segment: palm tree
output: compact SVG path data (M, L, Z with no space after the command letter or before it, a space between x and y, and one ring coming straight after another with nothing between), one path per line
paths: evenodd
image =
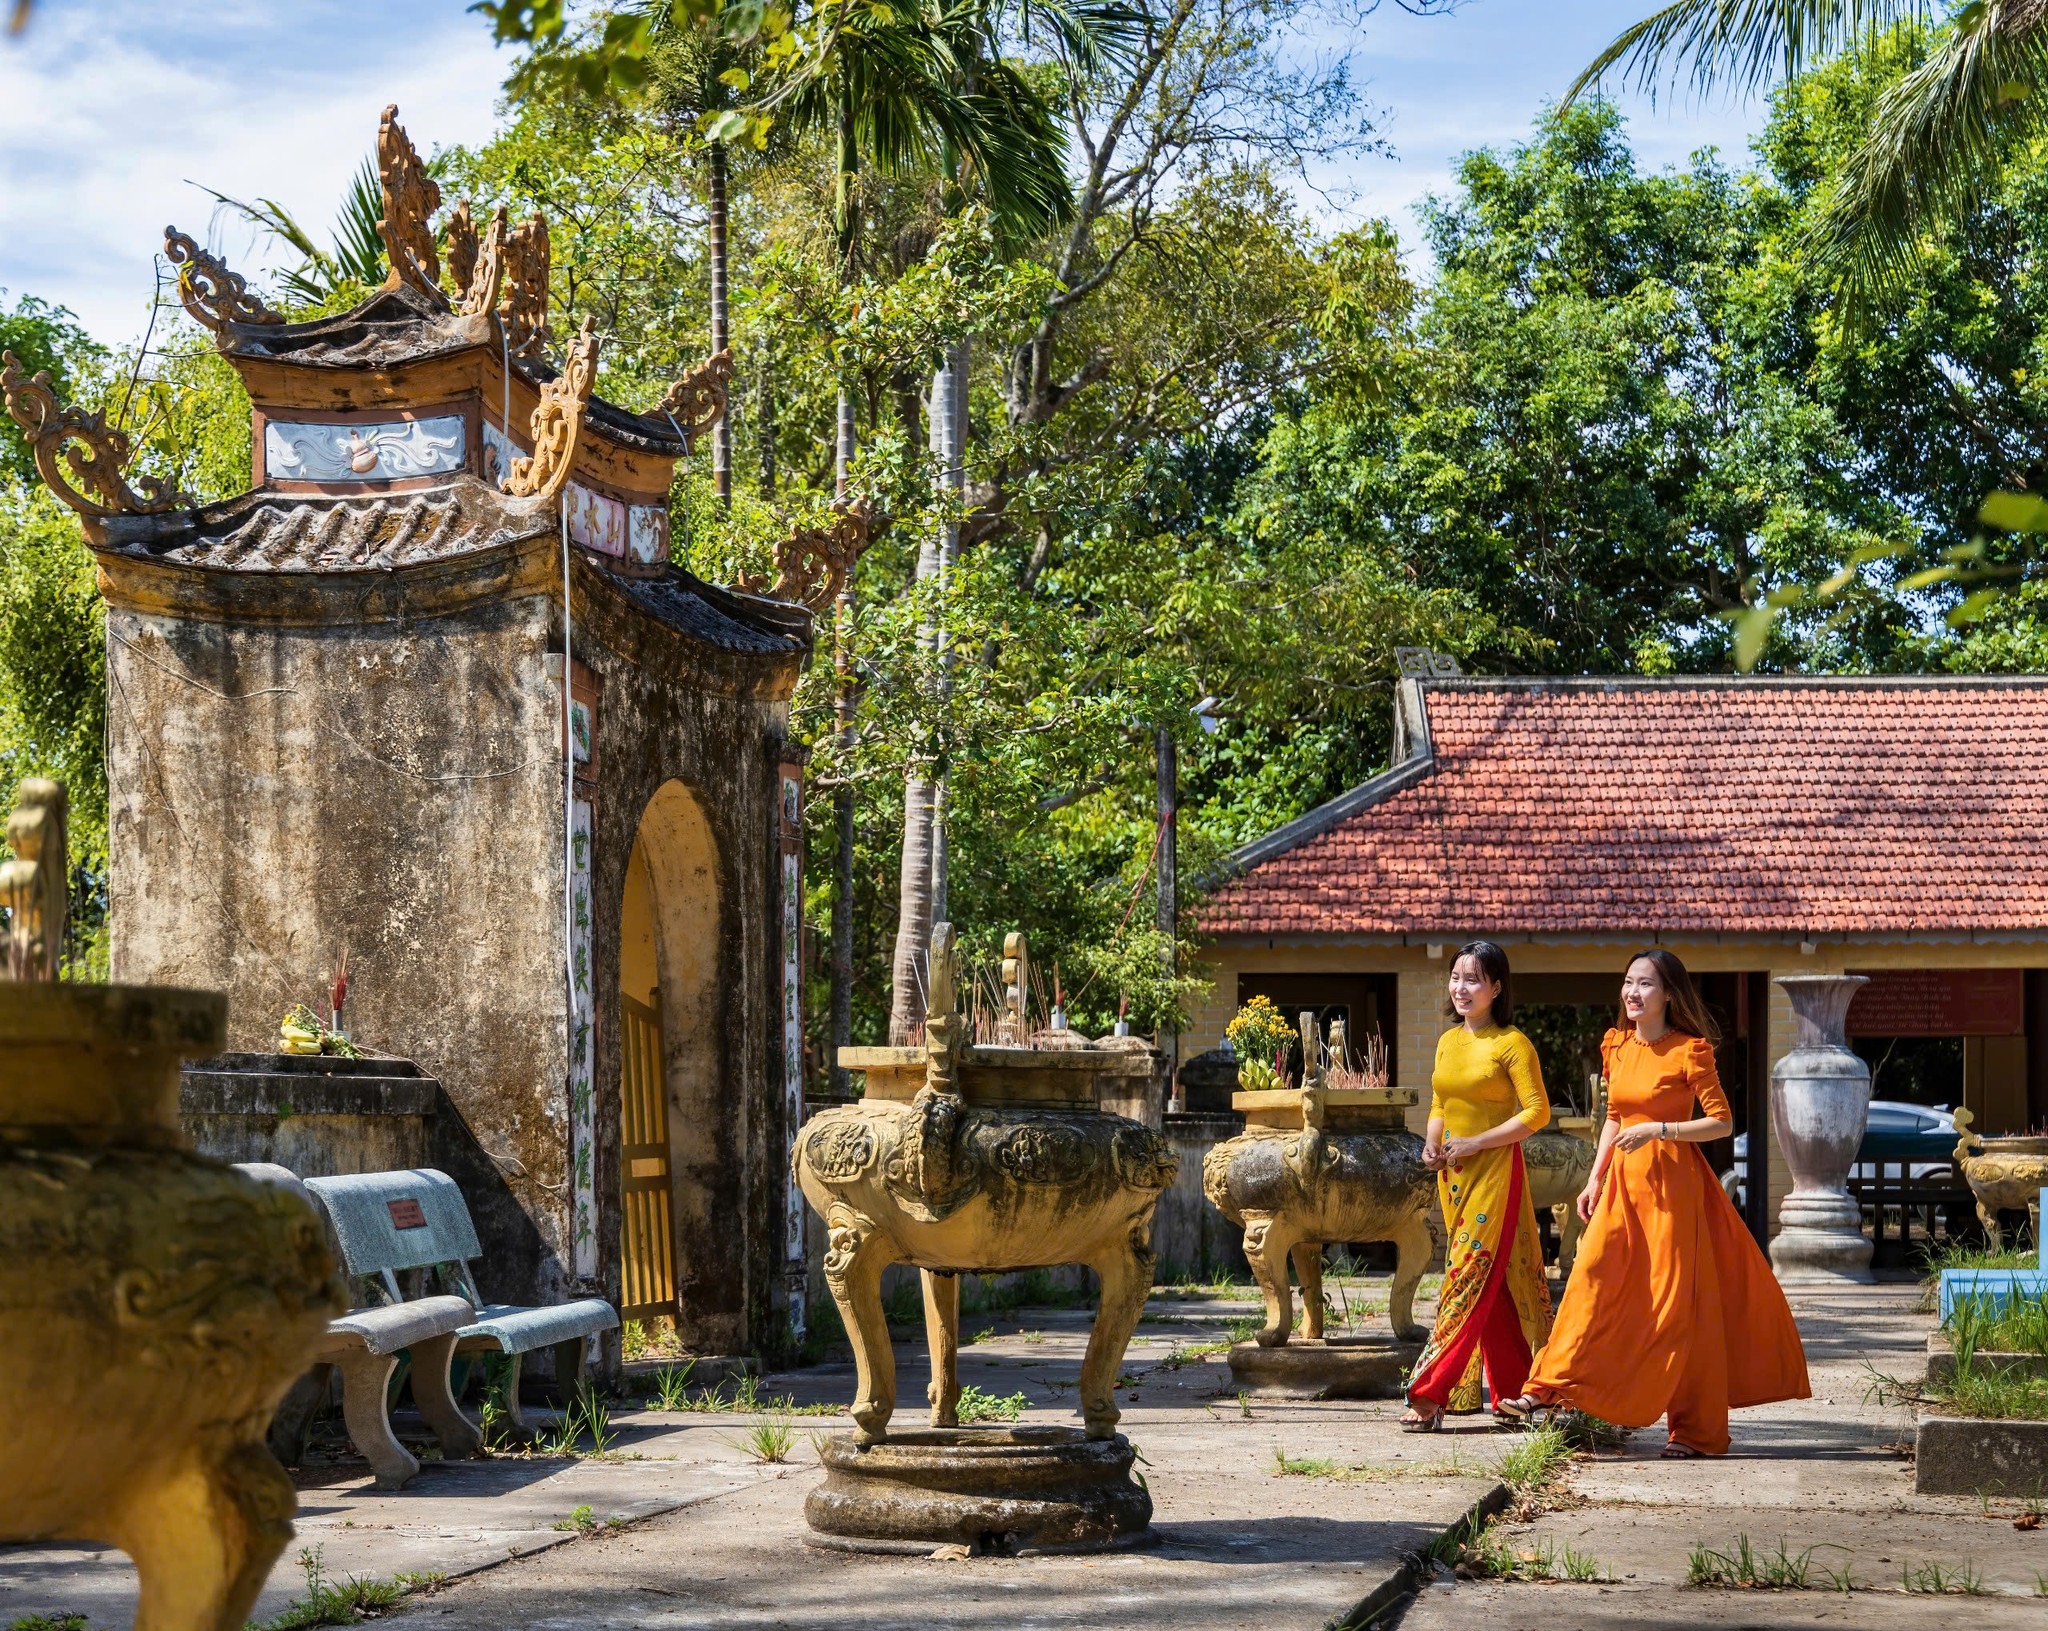
M780 98L783 117L794 125L830 129L835 139L835 245L839 281L849 287L860 272L858 189L863 166L891 175L928 171L950 160L974 173L991 210L1001 220L1050 224L1070 205L1063 135L1050 110L1013 64L980 62L982 12L936 0L887 0L847 14L828 50L819 54ZM920 762L906 781L906 843L899 890L899 925L894 962L891 1037L906 1038L924 1011L917 965L928 939L931 920L931 777ZM850 1041L853 951L854 799L850 786L835 791L837 850L832 932L832 1053ZM836 723L842 750L853 746L855 699L850 650L857 584L850 571L835 616ZM835 496L846 500L856 445L854 381L842 376L838 393L835 456Z
M1934 39L1928 57L1880 98L1863 143L1836 184L1815 246L1824 263L1838 268L1852 309L1860 309L1910 276L1919 240L1956 222L1996 179L2000 153L2010 141L2048 134L2048 0L1982 0L1962 8ZM1666 69L1689 64L1692 83L1702 92L1724 84L1747 90L1865 45L1881 32L1903 24L1933 25L1948 11L1931 0L1675 0L1619 35L1581 75L1566 97L1569 102L1616 66L1647 87Z
M1127 56L1144 22L1144 13L1112 0L971 0L956 13L963 44L959 57L963 91L994 90L1029 123L1039 107L1010 62L988 60L985 52L1011 35L1027 51L1040 45L1067 77L1086 75ZM914 759L907 776L890 1031L892 1043L906 1042L924 1016L929 995L917 978L918 960L926 951L932 925L949 917L949 852L947 840L947 780L942 756L928 751ZM915 578L942 591L960 550L958 515L963 503L972 340L964 336L949 347L933 370L929 400L930 445L941 520L920 548ZM949 142L941 157L949 213L974 201L990 205L999 237L1013 241L1035 237L1067 216L1068 208L1049 215L1038 199L1004 200L988 175ZM938 661L941 687L946 684L946 639L939 611L922 628L922 642ZM1046 137L1064 149L1064 139L1049 132Z

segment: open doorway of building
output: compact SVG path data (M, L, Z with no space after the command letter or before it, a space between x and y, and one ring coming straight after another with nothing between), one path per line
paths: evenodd
M720 1343L724 1332L696 1329L716 1313L697 1305L707 1271L691 1248L710 1239L715 1139L704 1136L716 1120L721 1071L717 1046L717 967L720 908L716 843L697 798L681 782L670 780L658 789L643 814L628 863L620 917L619 1231L621 1314L652 1352Z

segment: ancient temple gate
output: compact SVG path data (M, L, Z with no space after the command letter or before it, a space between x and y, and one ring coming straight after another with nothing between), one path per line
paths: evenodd
M229 991L231 1048L268 1053L287 1005L312 1000L344 947L353 973L347 1027L365 1047L415 1059L444 1086L433 1149L467 1190L485 1242L485 1294L523 1302L592 1289L638 1311L674 1314L684 1342L702 1351L742 1352L802 1316L802 1203L789 1186L787 1151L801 1113L796 1050L798 755L787 739L787 701L809 647L810 614L859 520L789 541L773 597L719 589L670 564L668 489L691 436L723 411L729 358L714 357L641 415L594 395L599 336L550 334L546 223L474 220L466 200L433 227L440 194L392 115L378 135L389 281L346 315L288 323L186 235L167 234L184 305L242 377L253 403L254 489L211 506L124 476L125 440L8 365L5 396L53 489L82 515L107 602L114 978Z

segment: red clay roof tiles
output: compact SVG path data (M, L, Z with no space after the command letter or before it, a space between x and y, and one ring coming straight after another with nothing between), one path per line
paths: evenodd
M1435 763L1431 773L1248 867L1221 886L1203 909L1204 930L1215 935L1349 936L1664 932L1776 935L2048 930L2048 685L1990 679L1963 683L1800 681L1430 683L1424 693Z

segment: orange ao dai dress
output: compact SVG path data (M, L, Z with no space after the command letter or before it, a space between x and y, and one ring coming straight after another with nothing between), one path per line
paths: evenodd
M1514 1397L1523 1390L1532 1351L1542 1344L1550 1326L1550 1306L1534 1212L1527 1190L1523 1152L1518 1144L1479 1152L1447 1167L1438 1173L1439 1197L1447 1232L1446 1263L1435 1324L1410 1380L1409 1397L1460 1414L1480 1409L1482 1372L1495 1400ZM1535 1048L1519 1029L1488 1026L1475 1032L1461 1025L1440 1037L1432 1080L1431 1116L1443 1118L1446 1137L1472 1137L1517 1116L1534 1132L1548 1124L1550 1109Z
M1615 1150L1548 1343L1536 1357L1526 1392L1542 1401L1569 1406L1624 1427L1641 1428L1668 1416L1670 1440L1705 1455L1727 1453L1729 1409L1810 1396L1805 1357L1791 1311L1767 1263L1696 1143L1654 1141L1630 1153ZM1609 1119L1626 1126L1693 1119L1695 1103L1706 1116L1730 1118L1709 1043L1677 1030L1645 1043L1631 1029L1615 1028L1603 1040Z

